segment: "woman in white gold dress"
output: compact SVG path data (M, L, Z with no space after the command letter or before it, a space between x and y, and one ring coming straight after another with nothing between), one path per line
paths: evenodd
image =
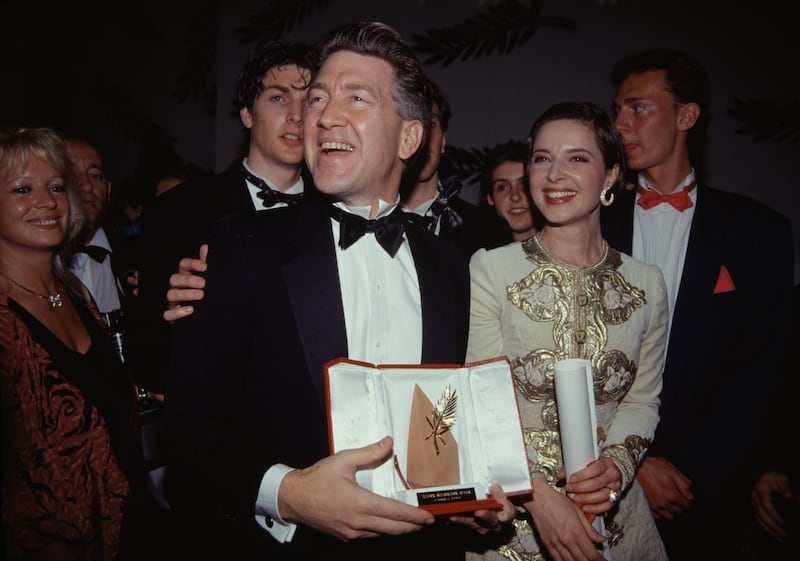
M645 498L635 478L636 468L652 440L657 423L667 331L667 295L660 270L610 248L601 236L600 205L611 205L624 175L624 155L621 141L607 112L592 103L569 103L554 104L534 123L529 139L528 174L533 201L547 220L544 227L535 237L492 250L479 250L471 260L472 294L468 357L472 361L506 355L511 362L535 495L514 523L514 536L467 555L468 559L557 560L601 560L604 542L613 561L661 561L667 558ZM565 485L553 375L554 362L570 358L588 359L592 365L600 458L574 474ZM607 535L599 534L589 521L593 515L603 516Z

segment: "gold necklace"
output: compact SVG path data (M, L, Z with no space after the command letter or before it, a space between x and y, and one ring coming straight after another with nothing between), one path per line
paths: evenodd
M13 285L43 300L48 301L51 308L58 308L63 306L63 302L61 293L57 293L53 295L43 295L22 285L9 277L2 271L0 271L0 275Z

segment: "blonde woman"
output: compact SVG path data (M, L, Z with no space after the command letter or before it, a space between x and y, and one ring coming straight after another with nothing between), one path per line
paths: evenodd
M71 166L62 137L56 131L40 128L15 131L0 139L0 372L2 403L2 488L6 559L101 560L134 559L133 546L124 550L120 544L124 518L136 517L146 497L141 453L136 437L136 405L134 389L125 375L97 312L85 289L66 269L84 219L81 202L71 175Z

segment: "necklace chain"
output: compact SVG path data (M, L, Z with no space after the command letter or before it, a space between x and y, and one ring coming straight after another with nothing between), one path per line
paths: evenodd
M58 308L63 306L63 300L60 291L53 295L43 295L21 284L7 276L4 272L0 270L0 275L13 285L43 300L48 301L51 308Z

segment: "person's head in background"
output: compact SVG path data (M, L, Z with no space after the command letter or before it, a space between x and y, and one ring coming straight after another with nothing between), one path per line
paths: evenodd
M664 193L670 193L694 166L698 177L702 171L708 126L710 122L710 88L706 70L700 63L682 51L663 48L656 48L624 56L613 68L611 78L616 88L613 106L616 126L624 142L628 169L643 173L646 179Z
M83 242L88 242L97 230L103 226L111 199L112 184L106 175L99 150L86 139L77 137L68 137L66 141L67 145L67 151L85 208L87 221Z
M450 102L437 83L429 79L428 84L431 103L431 128L428 143L427 159L419 174L417 181L422 183L438 177L441 159L446 150L446 135L452 115Z
M209 170L205 171L198 169L193 170L180 156L171 144L154 143L142 147L133 177L137 183L141 185L140 189L145 206L152 201L178 185L186 181L199 179L203 176L209 177L214 174Z
M310 90L304 125L305 135L306 159L316 185L320 191L352 206L370 206L372 217L377 213L379 199L391 204L397 201L402 174L421 156L430 129L431 115L425 75L415 53L393 28L378 22L355 22L338 27L326 36L321 46L317 72Z
M64 138L58 131L48 128L21 128L7 131L0 138L0 238L0 267L7 269L10 261L18 261L36 252L50 260L54 254L56 271L63 278L86 221L86 217ZM47 225L40 223L46 219Z
M577 225L599 239L601 235L600 222L600 204L611 205L615 196L622 188L625 166L624 151L621 139L608 113L596 104L589 102L564 102L555 104L542 113L532 126L528 139L528 154L526 168L532 199L545 218L543 232L549 228L572 227Z
M235 101L243 126L250 130L246 165L255 173L270 180L279 188L288 188L297 181L304 161L303 152L302 122L307 90L311 80L312 48L306 44L275 41L258 44L249 54L240 73L235 96Z
M527 156L527 147L524 141L513 141L497 144L487 155L481 179L481 203L493 207L496 213L508 223L514 241L522 241L537 233L537 220L542 221L541 216L532 202L525 173L525 164Z
M403 184L401 188L401 195L409 208L414 208L437 196L440 181L441 161L446 149L447 140L446 135L452 115L450 102L436 82L429 78L427 82L427 90L431 106L431 126L425 150L421 150L421 156L412 167L407 168L403 178Z

